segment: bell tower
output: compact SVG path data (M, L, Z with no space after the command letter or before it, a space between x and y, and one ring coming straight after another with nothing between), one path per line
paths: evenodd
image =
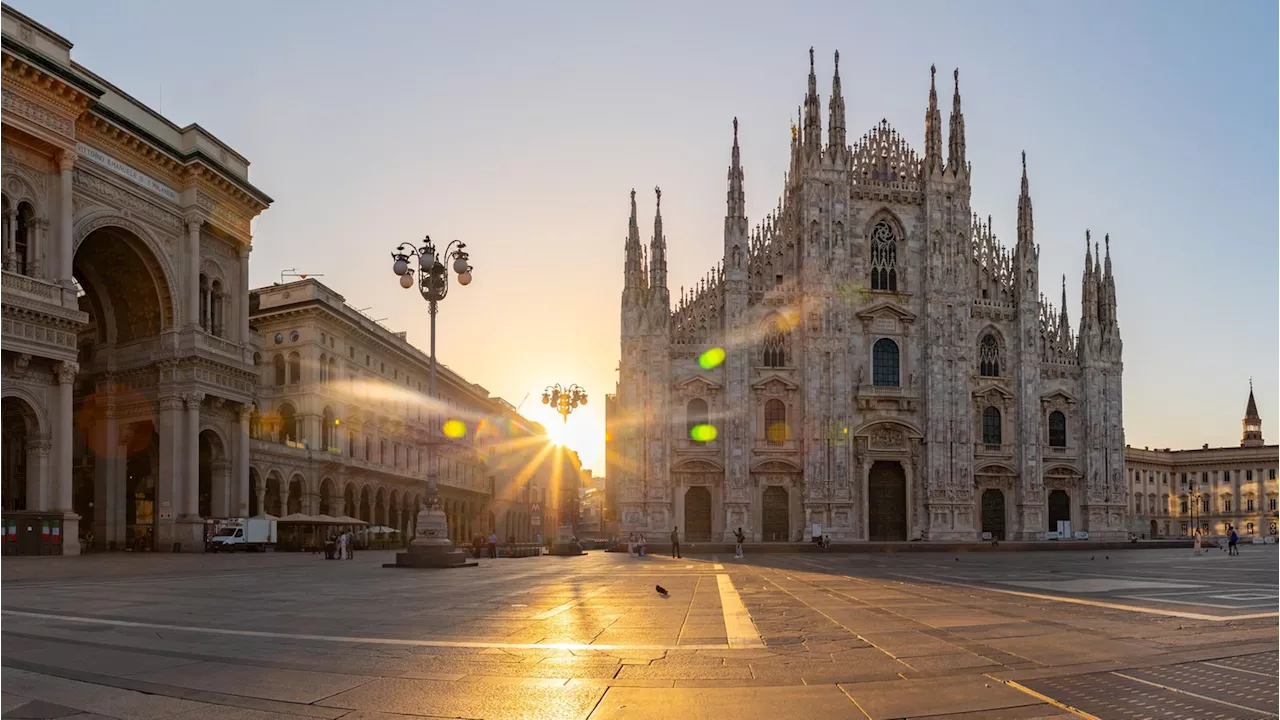
M1265 445L1261 430L1262 422L1258 414L1251 381L1250 379L1250 389L1245 416L1243 420L1243 434L1240 447L1260 447Z

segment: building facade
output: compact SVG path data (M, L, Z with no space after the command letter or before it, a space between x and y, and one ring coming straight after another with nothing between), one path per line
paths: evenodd
M1239 447L1211 448L1207 445L1199 449L1185 450L1125 448L1125 474L1130 490L1132 521L1130 531L1150 537L1179 537L1198 532L1208 535L1227 535L1233 527L1244 537L1273 537L1277 535L1278 504L1277 470L1280 465L1280 446L1265 444L1254 395L1251 387L1243 423L1243 436Z
M1073 332L1064 306L1055 309L1042 295L1025 158L1017 207L1017 238L1012 248L1003 246L970 204L971 187L957 70L948 134L945 140L936 88L930 85L921 157L884 121L851 145L847 140L837 57L825 135L812 53L800 127L792 127L791 159L778 206L752 229L747 223L736 118L721 261L693 288L671 297L659 191L653 235L646 251L640 240L634 190L625 253L620 375L617 396L617 460L606 472L618 482L622 530L661 536L677 525L688 539L729 540L738 526L756 541L809 539L813 524L838 540L977 540L984 531L1003 538L1035 539L1064 520L1098 538L1123 537L1126 530L1121 344L1110 255L1085 233L1082 319Z
M529 497L546 486L551 467L529 462L546 438L542 427L519 416L509 404L442 365L438 365L436 403L429 394L430 357L408 343L403 332L394 333L348 305L342 296L313 278L254 290L251 299L258 392L250 423L251 444L249 513L349 516L411 536L426 495L430 446L437 450L439 498L447 516L451 540L468 543L474 536L497 532L502 539L532 540L534 532Z
M46 512L60 516L63 554L78 554L82 531L100 545L140 542L163 549L200 547L203 517L244 512L248 507L248 428L254 385L248 318L248 258L252 240L250 223L272 200L249 182L249 161L196 124L179 127L71 59L72 43L6 5L3 10L3 178L3 504L5 512Z

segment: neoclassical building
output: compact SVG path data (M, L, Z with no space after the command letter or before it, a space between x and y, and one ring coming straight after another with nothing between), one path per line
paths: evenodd
M1131 531L1153 537L1175 537L1188 535L1195 531L1209 535L1225 535L1234 527L1240 535L1252 537L1277 537L1278 499L1277 469L1280 465L1280 446L1266 444L1262 434L1262 422L1251 386L1244 416L1242 440L1238 447L1211 448L1207 444L1198 449L1178 450L1127 447L1125 451L1126 477L1130 487L1132 519Z
M347 304L343 296L313 278L253 290L250 300L253 330L256 336L257 401L250 420L251 448L249 514L351 516L411 535L418 511L425 501L429 444L438 450L440 500L448 517L450 538L459 543L495 530L502 539L532 540L537 531L532 509L550 483L553 463L536 455L547 443L544 428L518 415L510 404L443 365L438 366L436 404L428 396L429 356L407 342L404 332L394 333ZM454 421L449 434L441 433L446 421Z
M1034 539L1066 522L1096 538L1123 537L1127 527L1121 394L1122 350L1110 253L1085 232L1082 320L1073 330L1064 303L1055 309L1042 294L1026 160L1017 197L1016 239L1006 247L973 205L957 71L949 128L943 127L936 89L931 82L920 155L884 120L850 144L837 62L824 128L812 53L800 125L791 129L790 164L776 208L752 228L746 219L737 119L734 124L721 261L693 287L671 293L660 199L647 252L641 241L633 190L621 303L621 364L613 419L611 481L617 474L622 530L664 535L677 525L688 539L728 540L739 525L756 541L809 539L814 523L838 540L978 540L984 531L1003 538Z
M250 223L272 200L249 182L249 161L198 125L179 127L71 59L71 43L8 6L3 8L3 286L3 509L48 512L62 516L63 553L78 553L80 532L91 530L96 544L123 543L139 536L163 549L199 547L204 517L243 513L249 508L249 423L256 375L250 352L247 269L251 240Z

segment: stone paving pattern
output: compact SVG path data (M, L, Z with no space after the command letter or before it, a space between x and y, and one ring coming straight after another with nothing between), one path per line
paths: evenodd
M412 572L381 569L390 553L364 553L343 562L296 554L182 556L117 554L67 558L13 558L3 563L3 718L338 718L449 717L482 718L771 718L787 713L826 718L1054 718L1277 717L1276 549L1248 548L1240 557L1192 556L1185 550L984 554L816 555L703 556L680 560L592 552L584 557L487 560L475 569ZM723 574L751 615L750 627L727 630Z

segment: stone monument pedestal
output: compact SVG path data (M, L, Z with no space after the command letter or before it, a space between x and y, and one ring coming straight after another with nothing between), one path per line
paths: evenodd
M444 569L462 567L475 567L479 564L469 559L464 551L455 548L447 533L447 521L443 510L438 507L429 506L422 509L418 514L416 534L407 551L396 554L396 563L384 563L383 568Z
M561 525L558 530L556 540L551 547L550 554L554 556L579 556L585 554L580 545L574 541L572 527L567 525Z

